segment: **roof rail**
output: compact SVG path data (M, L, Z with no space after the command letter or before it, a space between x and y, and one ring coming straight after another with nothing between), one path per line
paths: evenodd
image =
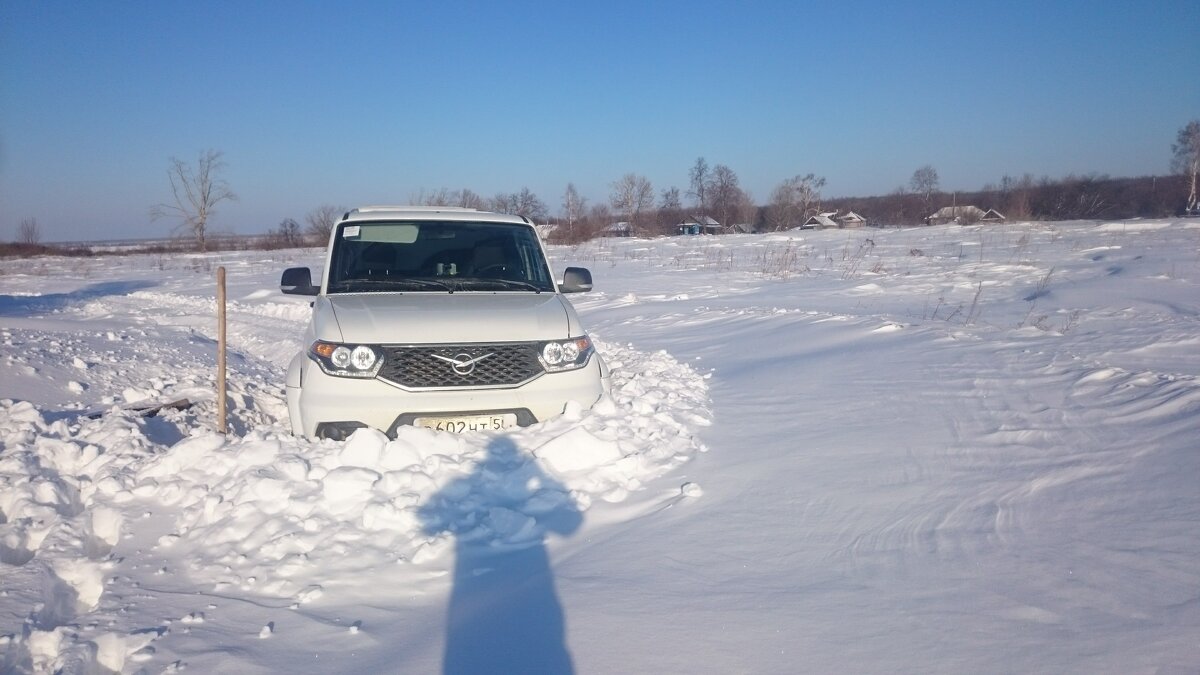
M478 212L478 209L462 207L448 206L414 205L370 205L352 209L349 213L365 213L385 211L405 211L428 212Z
M482 212L478 209L465 207L445 206L417 205L368 205L370 206L357 207L349 210L342 216L342 220L348 219L351 214L360 213L389 212L399 211L414 212L427 212L431 213L442 212Z
M427 212L431 213L442 212L481 212L477 209L464 207L444 206L413 205L369 205L371 206L356 207L344 213L342 220L348 219L351 214L360 213L389 212L399 211L414 212Z

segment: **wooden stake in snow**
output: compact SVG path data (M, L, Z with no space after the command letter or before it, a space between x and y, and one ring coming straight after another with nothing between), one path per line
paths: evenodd
M225 434L227 430L226 417L226 286L225 282L226 272L225 267L221 266L217 270L217 309L218 331L217 362L217 429L219 433Z

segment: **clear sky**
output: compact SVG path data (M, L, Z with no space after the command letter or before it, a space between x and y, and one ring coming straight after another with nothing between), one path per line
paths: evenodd
M688 186L688 170L697 157L731 167L760 204L788 176L813 172L827 177L826 197L881 194L907 183L914 169L932 163L946 190L975 190L1008 174L1106 173L1116 176L1166 174L1174 135L1188 120L1200 118L1200 4L1197 0L992 2L933 1L893 2L361 2L77 2L0 1L0 240L13 239L22 218L36 217L46 241L163 236L172 224L149 219L149 207L170 197L166 171L171 156L191 161L209 147L224 152L227 179L240 200L222 205L211 226L217 231L262 232L323 204L405 203L420 190L469 188L486 197L529 187L556 213L568 180L593 202L607 200L610 184L628 171L649 177L656 189Z

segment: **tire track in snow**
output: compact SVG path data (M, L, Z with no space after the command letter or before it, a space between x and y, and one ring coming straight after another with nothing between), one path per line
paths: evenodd
M1200 457L1173 449L1187 446L1180 438L1200 438L1200 384L1192 377L1143 371L1131 372L1065 355L1053 338L1046 338L1041 352L1022 342L995 349L986 344L956 343L948 347L953 369L940 373L941 405L946 406L954 441L947 447L919 454L927 491L887 523L858 537L838 553L857 566L885 562L920 570L923 561L950 578L994 569L995 575L986 582L1011 605L1011 619L1047 623L1101 608L1123 617L1152 614L1156 597L1189 595L1200 579L1179 543L1189 536L1185 523L1200 521L1200 495L1186 486L1200 471ZM1055 597L1010 597L1008 588L1050 586L1063 574L1073 577L1075 592ZM1161 522L1131 522L1126 507L1136 503L1135 513L1161 512ZM1015 576L1028 577L1019 584L1006 582ZM1179 501L1179 494L1192 494L1194 499Z

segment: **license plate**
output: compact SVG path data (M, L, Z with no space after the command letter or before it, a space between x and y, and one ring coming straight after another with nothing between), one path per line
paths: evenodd
M413 424L415 426L454 433L464 433L486 431L496 431L517 426L516 414L497 414L495 415L455 416L437 417L418 417L414 419Z

